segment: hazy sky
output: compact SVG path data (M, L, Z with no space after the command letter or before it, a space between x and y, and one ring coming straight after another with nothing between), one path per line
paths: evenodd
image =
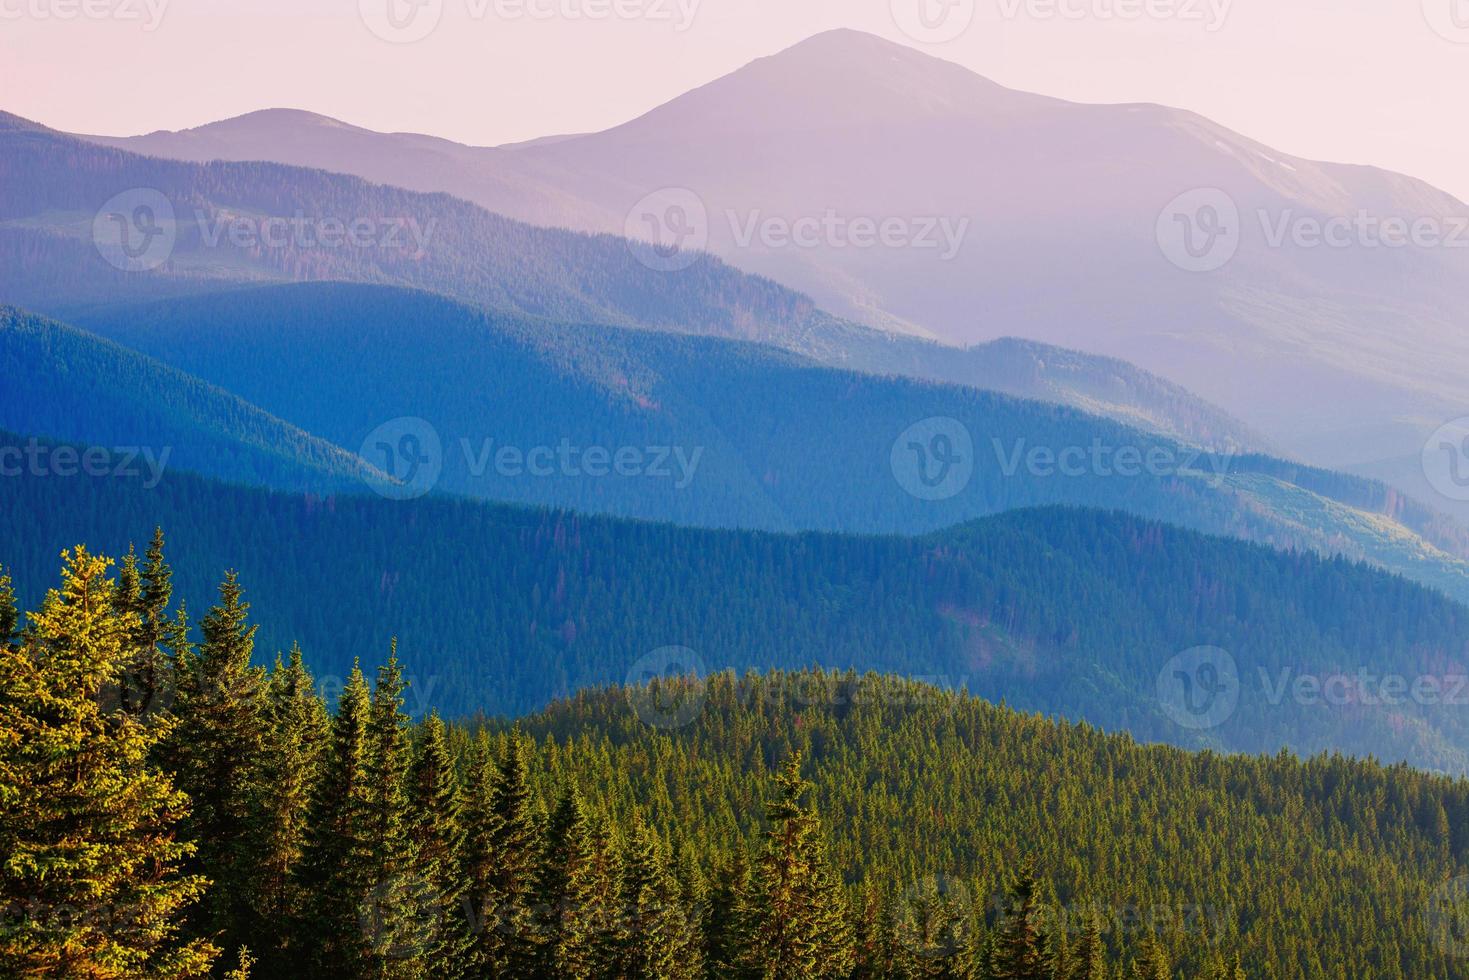
M118 135L179 128L270 106L303 107L375 129L420 131L483 145L604 128L626 120L680 93L819 31L845 26L883 35L963 64L1008 86L1084 101L1152 101L1193 109L1285 151L1313 158L1381 165L1423 177L1469 200L1469 129L1464 122L1469 80L1469 0L0 0L0 107L66 130ZM393 37L390 22L428 36L410 43L389 43L372 32L369 21ZM396 3L397 22L387 20L387 3ZM958 32L952 41L921 43Z

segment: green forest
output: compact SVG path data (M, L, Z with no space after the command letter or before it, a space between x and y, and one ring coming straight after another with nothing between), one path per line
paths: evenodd
M1460 933L1469 845L1469 783L1369 761L1194 754L1035 716L918 682L842 671L659 677L642 686L592 689L522 719L409 717L407 671L394 643L326 699L297 647L260 667L252 612L233 574L195 624L177 600L161 536L116 564L79 546L65 553L59 584L23 615L8 575L0 583L0 972L16 977L700 978L930 977L1140 980L1253 977L1429 980L1467 976Z

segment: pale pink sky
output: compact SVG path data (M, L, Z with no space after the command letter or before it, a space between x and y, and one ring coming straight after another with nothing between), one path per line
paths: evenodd
M420 0L443 7L437 29L417 43L388 44L365 28L358 7L388 0L0 0L0 107L64 130L120 135L189 126L273 105L310 109L375 129L419 131L482 145L606 128L750 61L826 29L848 26L911 44L1014 87L1086 102L1153 101L1193 109L1289 153L1328 160L1373 164L1412 173L1469 200L1469 128L1462 122L1469 85L1469 0ZM974 7L969 29L947 43L919 44L897 27L892 7L923 2ZM551 13L543 19L516 15L526 2ZM622 19L596 16L599 9L653 14ZM693 4L692 23L680 31L679 10ZM1117 16L1152 9L1158 16Z

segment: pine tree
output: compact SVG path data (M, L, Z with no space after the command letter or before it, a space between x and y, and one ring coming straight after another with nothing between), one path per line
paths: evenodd
M1100 917L1093 911L1087 915L1086 922L1073 955L1068 980L1107 980L1104 942Z
M118 608L116 585L106 574L110 562L80 548L65 554L62 588L50 592L19 645L0 643L0 855L0 903L7 920L0 932L0 975L9 977L184 978L206 973L219 951L205 940L178 941L179 917L202 894L206 881L178 870L193 848L177 839L175 824L187 809L188 799L147 760L157 733L124 713L103 708L104 691L119 680L127 665L129 637L138 625L134 613Z
M0 566L0 647L13 646L18 639L17 633L19 621L18 607L11 577L4 568Z
M263 844L254 889L258 904L257 923L295 923L305 911L305 897L293 873L301 859L305 845L312 787L315 783L322 749L328 737L329 721L310 672L305 668L300 647L293 646L287 664L278 657L268 683L267 704L268 734L262 763L268 778L262 780L262 796L259 814ZM276 942L262 951L266 972L279 975L304 954L293 928L261 929Z
M416 848L411 833L407 777L412 760L407 718L402 709L406 686L397 657L395 640L388 663L379 669L369 711L367 728L366 801L369 894L361 916L368 945L368 972L373 977L409 980L424 976L424 959L429 942L427 906L431 904L432 883L418 876Z
M263 768L266 731L265 673L251 663L256 627L248 623L248 605L233 571L219 587L220 601L201 621L202 643L180 666L174 724L169 734L165 757L180 788L189 795L193 805L184 830L199 847L192 868L207 868L213 884L193 921L199 933L219 937L226 949L249 944L258 903L253 888L265 848L260 817L263 779L270 778Z
M470 939L469 926L464 911L465 886L460 859L464 844L459 788L445 725L435 713L424 726L422 743L409 776L411 811L410 833L416 856L416 875L427 887L430 900L424 906L426 939L424 965L427 976L452 980L463 972Z
M499 914L498 895L495 885L498 868L498 858L495 848L497 821L494 805L495 789L500 777L488 735L482 731L475 742L468 782L462 876L465 887L464 905L469 923L471 942L467 957L467 970L474 977L498 976L505 966L500 960L503 950L495 924Z
M1041 911L1037 898L1033 862L1027 858L1008 894L1004 916L995 939L991 970L992 980L1049 980L1045 962L1045 938L1037 927Z
M1147 935L1140 941L1138 954L1132 966L1132 975L1135 980L1173 980L1173 976L1170 958L1166 950L1158 939L1151 935Z
M767 804L766 848L751 877L751 889L741 902L743 967L755 976L779 980L845 976L851 970L853 953L843 898L826 866L819 819L801 803L811 786L800 775L800 753L795 753L777 778L777 797Z
M489 831L488 849L495 865L488 884L494 896L495 915L487 931L492 964L505 976L519 976L532 969L538 958L539 937L535 915L534 877L540 835L529 777L528 748L525 738L517 727L508 737L491 792L489 819L482 828Z
M172 599L172 570L164 559L164 536L161 528L155 528L142 568L138 610L140 618L136 658L130 670L132 688L136 694L141 711L145 714L161 710L167 706L165 685L168 673L168 664L164 649L170 630L168 608Z
M693 975L687 971L694 965L680 958L685 928L677 885L669 873L661 842L639 814L635 814L626 849L622 892L626 907L624 921L626 933L621 966L623 975L651 980L680 980Z
M357 976L364 972L367 960L366 942L361 929L361 914L370 888L365 870L371 860L369 835L367 773L370 694L361 670L355 664L341 695L311 803L306 842L298 872L306 900L306 912L298 928L311 954L311 975L319 977Z

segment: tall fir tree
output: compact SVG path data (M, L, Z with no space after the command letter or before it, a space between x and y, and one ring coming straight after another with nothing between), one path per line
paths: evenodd
M134 661L130 670L130 689L134 692L140 712L148 714L166 709L171 692L164 688L169 678L168 659L165 650L171 627L168 609L173 598L172 571L164 556L164 535L161 527L156 528L145 555L141 571L141 586L138 608L140 620Z
M841 891L826 865L820 820L802 802L811 787L800 775L800 753L796 751L776 779L776 797L767 804L766 846L751 875L750 890L741 901L743 970L767 980L801 980L846 976L854 962L850 928Z
M260 812L264 781L269 777L263 766L266 735L265 671L251 664L256 627L247 622L249 607L235 573L230 572L219 588L220 600L200 622L201 644L180 666L173 725L169 733L165 757L180 787L193 802L185 831L198 848L192 868L207 868L213 884L192 923L200 934L218 937L228 950L247 944L255 916L257 871L265 849Z
M190 978L207 973L219 951L208 940L179 940L179 918L202 894L206 880L179 871L193 848L177 838L176 825L188 808L187 797L148 761L157 732L123 712L105 708L105 689L117 684L127 666L130 638L137 626L136 615L119 602L115 583L106 575L110 562L80 548L65 554L61 588L50 592L19 645L0 643L0 856L0 905L7 919L0 929L0 976L15 977Z
M363 975L368 961L360 917L370 888L366 871L371 860L368 815L368 732L371 694L360 667L354 665L340 696L329 739L312 796L306 841L298 871L307 906L298 928L311 958L303 965L309 976L325 978Z
M627 843L622 891L625 907L623 923L625 933L620 975L655 980L684 980L695 975L691 971L695 965L684 954L686 924L678 885L669 872L662 842L639 814L635 814Z
M1007 896L1003 917L995 939L990 970L992 980L1050 980L1045 954L1046 938L1039 928L1043 910L1038 898L1033 859L1026 858Z
M1071 959L1070 970L1065 980L1107 980L1107 972L1105 954L1105 945L1100 917L1094 910L1087 914L1085 923Z
M13 646L18 639L19 614L16 596L10 574L0 566L0 647Z
M430 940L427 907L432 900L432 884L419 875L411 823L407 779L412 760L407 716L403 713L405 682L397 656L395 639L388 662L379 669L370 704L367 731L366 783L368 876L369 892L360 917L367 943L368 975L385 980L417 980L425 975L424 961Z
M411 809L410 835L415 851L415 873L426 889L428 901L423 904L425 940L424 966L427 976L452 980L465 974L470 935L464 904L466 892L461 859L465 838L462 821L460 791L446 726L435 712L424 725L421 743L408 779Z
M1170 956L1160 940L1155 936L1148 934L1143 937L1138 946L1138 951L1132 966L1132 980L1174 980Z
M287 663L277 658L269 679L267 695L267 736L263 764L268 777L262 780L262 796L258 816L262 824L259 832L263 845L256 871L256 933L274 940L270 945L257 949L265 973L282 976L305 955L299 938L291 928L269 928L269 924L296 923L305 911L305 897L293 871L300 862L305 845L312 788L316 782L321 754L330 731L326 708L316 691L314 679L304 664L300 647L293 646Z

